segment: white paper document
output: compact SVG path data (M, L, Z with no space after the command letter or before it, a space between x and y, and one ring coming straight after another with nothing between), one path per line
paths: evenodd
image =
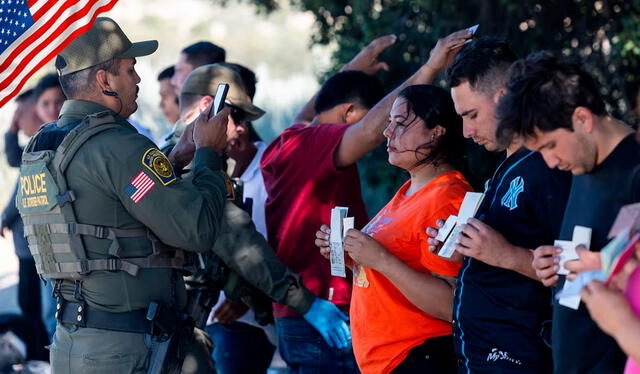
M474 217L483 200L484 195L483 193L467 192L459 210L458 216L451 215L447 220L444 226L440 229L436 239L445 242L438 253L439 257L449 258L453 255L457 241L462 225L466 223L468 219ZM443 237L445 239L438 239Z
M578 310L580 304L581 298L579 291L583 285L580 283L585 279L583 278L572 281L566 280L562 291L558 294L559 304L566 307L576 310ZM591 228L580 226L575 226L573 234L572 241L574 244L573 251L575 254L575 246L582 244L588 249L590 248L591 238ZM564 263L560 266L560 270L565 270ZM571 296L562 296L563 293ZM574 257L578 258L577 253ZM562 261L562 253L561 255L561 263ZM576 288L578 291L576 295Z
M331 214L330 254L331 274L333 276L337 276L346 277L343 242L344 234L346 231L344 228L345 221L348 224L353 225L353 218L346 218L349 209L345 207L337 207L332 209Z
M575 248L577 247L578 243L571 241L559 240L555 240L554 245L556 247L562 248L562 251L559 255L560 260L559 265L559 269L558 274L563 275L568 275L570 271L565 268L566 261L577 260L579 257L577 253Z

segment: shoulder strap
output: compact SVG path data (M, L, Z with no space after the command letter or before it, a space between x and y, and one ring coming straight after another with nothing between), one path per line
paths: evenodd
M90 138L104 131L114 128L119 128L120 126L116 121L109 111L102 112L90 115L85 118L82 123L72 130L64 139L56 151L56 155L53 161L53 166L63 175L68 165L82 145Z

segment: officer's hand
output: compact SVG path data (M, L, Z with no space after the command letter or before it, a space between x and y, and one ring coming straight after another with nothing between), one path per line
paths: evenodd
M333 304L321 298L316 298L311 307L303 317L308 322L320 333L327 344L332 347L340 349L345 349L351 344L351 335L348 323L348 317Z
M193 136L196 148L209 147L221 155L227 144L227 129L228 117L230 114L230 110L228 107L224 107L219 113L209 120L207 120L209 109L200 114L196 120L194 126Z
M186 126L184 131L179 140L170 153L168 157L171 163L178 169L182 169L188 165L191 161L193 159L196 147L193 137L194 124L193 122Z
M231 301L227 299L218 307L214 313L214 317L218 319L219 322L223 324L228 324L233 322L244 315L249 309L247 305L240 301L237 302Z
M540 246L533 251L534 258L531 266L534 268L537 277L546 287L555 286L558 280L559 263L560 259L558 255L561 253L562 249L554 246Z

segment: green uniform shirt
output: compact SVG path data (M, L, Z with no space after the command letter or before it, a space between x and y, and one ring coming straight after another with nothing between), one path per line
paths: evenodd
M219 234L213 249L213 254L221 259L223 263L235 272L244 280L276 302L286 305L302 315L308 311L315 299L315 295L301 283L300 277L285 266L263 236L256 229L250 215L231 201L227 201L225 206ZM175 123L175 130L162 148L167 155L177 143L186 126L181 120ZM237 284L227 282L226 292L230 291L227 287L235 288ZM185 179L189 179L193 173L190 172ZM206 256L204 261L208 261Z
M213 247L223 211L227 189L219 157L211 148L201 148L196 151L193 164L193 177L186 181L177 177L168 162L151 141L141 135L123 118L114 114L119 128L107 130L92 137L80 148L68 167L66 178L70 189L75 192L76 200L73 204L77 222L123 229L147 228L165 244L193 252L205 252ZM82 295L89 305L109 312L123 312L146 308L152 300L168 303L175 302L180 309L185 303L185 287L181 276L173 269L141 269L135 277L123 271L118 272L94 271L82 282ZM78 100L67 100L63 106L57 126L62 126L81 120L87 115L108 110L99 104ZM152 253L151 242L145 238L119 238L123 258L146 256ZM89 259L106 258L110 241L87 236L83 237ZM134 195L132 187L136 176L146 180L146 186L138 189L147 190L142 197ZM66 300L73 300L73 281L63 281L62 292Z

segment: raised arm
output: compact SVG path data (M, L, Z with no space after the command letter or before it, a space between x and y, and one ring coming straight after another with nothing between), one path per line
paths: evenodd
M356 70L374 75L382 70L389 71L389 65L378 60L379 55L390 46L394 44L397 39L395 35L387 35L375 39L364 48L349 62L342 67L339 71ZM303 123L307 124L313 120L315 113L314 109L317 96L317 92L305 105L297 115L294 120L295 124Z
M473 35L466 28L439 40L434 48L428 61L415 72L412 76L386 96L377 104L357 123L348 128L334 156L335 167L342 168L353 164L384 141L383 131L387 124L387 118L394 101L402 90L406 87L419 84L430 84L442 70L449 66L465 41Z

